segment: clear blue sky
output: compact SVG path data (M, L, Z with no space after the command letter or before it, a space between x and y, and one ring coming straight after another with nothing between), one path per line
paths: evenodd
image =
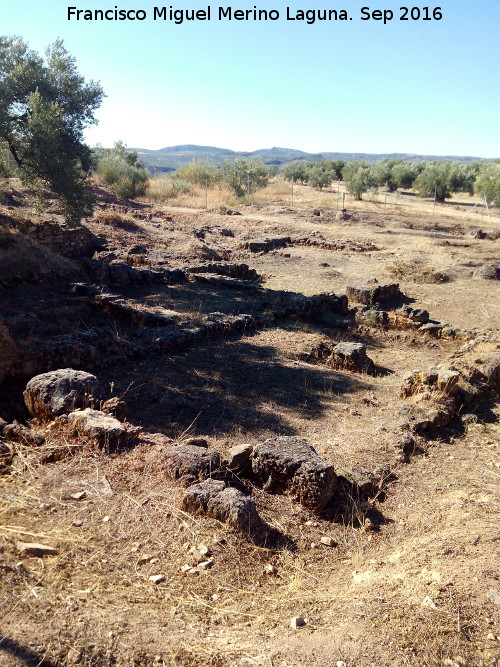
M86 78L99 80L108 95L97 114L100 124L87 132L88 143L110 145L118 138L130 146L155 149L182 143L213 145L240 151L280 146L315 152L324 151L500 156L499 109L499 73L500 13L498 0L469 1L459 0L421 3L419 7L441 7L443 18L439 21L400 21L403 2L352 0L329 4L290 1L290 15L295 16L298 9L345 9L352 20L308 23L286 20L286 2L211 3L212 21L175 23L153 20L153 6L164 6L151 0L0 0L0 34L19 34L38 52L60 36ZM145 21L67 21L68 5L83 9L143 9L148 13ZM219 6L237 9L278 9L279 21L217 21ZM395 13L392 22L361 21L361 7L391 9ZM208 5L196 0L172 0L173 9L206 9Z

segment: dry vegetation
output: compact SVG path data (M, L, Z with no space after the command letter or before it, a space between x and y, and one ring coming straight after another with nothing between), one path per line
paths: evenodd
M326 460L358 470L388 469L383 486L369 499L379 521L367 521L367 502L354 497L340 510L334 506L317 516L283 495L269 495L255 485L252 492L261 515L283 538L274 545L255 546L214 519L189 515L179 508L183 488L165 477L158 446L144 444L108 456L58 421L36 426L46 439L41 447L15 441L12 467L0 480L0 665L64 665L159 665L263 667L411 667L494 667L500 664L500 609L488 592L499 589L498 550L499 405L492 394L470 408L471 414L425 436L408 464L397 459L394 448L401 403L399 392L404 374L412 370L427 370L458 350L465 339L434 338L414 330L355 325L329 313L307 320L296 317L234 335L202 340L189 347L138 357L97 358L89 368L113 394L127 401L129 423L178 439L202 435L222 454L234 444L255 444L273 435L298 435L307 439ZM276 181L254 196L250 206L238 206L225 191L211 190L205 211L205 191L180 196L157 209L168 217L147 219L104 207L86 224L109 241L107 251L122 259L137 244L148 250L137 266L177 268L224 260L247 263L263 277L255 291L196 283L112 288L127 306L148 311L175 313L181 325L197 326L209 312L267 314L302 297L329 291L344 293L347 286L395 278L413 306L463 329L488 332L498 347L500 324L499 282L471 278L481 265L498 262L498 240L470 236L480 228L494 233L500 223L497 212L490 218L468 196L432 209L432 203L409 196L380 194L360 203L347 200L347 216L337 215L337 192L296 186L293 206L285 184ZM0 289L0 310L22 351L58 336L113 328L117 349L147 327L120 320L69 292L67 283L39 281ZM379 371L374 377L305 362L302 354L316 344L342 341L363 342ZM0 384L1 418L29 421L21 402L26 377ZM285 235L313 239L317 245L293 245L266 253L250 253L242 243ZM58 547L59 555L42 558L21 556L15 547L18 540L40 542ZM351 240L374 244L379 250L362 252L326 250L320 243ZM193 549L205 544L212 554L213 567L198 569ZM1 210L8 219L30 215L22 206ZM307 625L292 630L290 620L302 615ZM243 215L225 215L221 205L239 210ZM332 537L331 547L321 543L321 537ZM15 317L29 311L31 321ZM149 579L162 574L159 584Z

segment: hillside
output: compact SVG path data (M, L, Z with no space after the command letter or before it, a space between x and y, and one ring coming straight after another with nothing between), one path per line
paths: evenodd
M334 152L310 153L294 149L275 147L267 149L261 149L250 152L238 151L210 146L184 144L155 150L140 148L133 148L129 149L136 151L145 165L155 171L172 171L194 160L202 160L208 163L218 166L225 161L233 161L239 158L261 160L266 164L280 166L292 161L318 161L336 159L349 160L363 159L373 162L386 158L417 162L427 160L448 159L467 163L482 158L467 156L445 156L396 153L382 154Z

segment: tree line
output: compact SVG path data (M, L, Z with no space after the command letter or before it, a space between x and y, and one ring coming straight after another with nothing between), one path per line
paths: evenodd
M85 80L77 71L75 59L67 52L60 39L51 45L42 56L35 52L19 37L0 36L0 176L18 176L35 190L39 205L43 207L53 194L57 195L60 210L69 224L78 224L82 218L90 215L95 200L88 185L88 176L94 172L121 197L134 198L146 195L150 174L136 154L119 141L111 148L96 147L92 149L83 142L84 129L97 122L94 114L103 100L104 92L99 83ZM173 193L190 191L193 185L211 187L222 183L240 199L262 188L274 177L291 182L303 184L322 190L341 180L350 194L359 201L365 193L382 187L392 191L411 188L422 197L432 197L442 203L455 192L467 192L485 197L489 204L500 205L500 163L480 161L467 164L446 160L427 162L410 162L397 159L385 159L372 163L365 161L324 160L320 162L295 161L280 168L259 161L240 158L217 167L201 162L194 162L179 168L168 180Z

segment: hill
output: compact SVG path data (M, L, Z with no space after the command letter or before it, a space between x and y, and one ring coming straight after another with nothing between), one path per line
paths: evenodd
M262 160L265 164L281 166L289 162L302 160L307 161L320 161L328 159L340 159L348 161L359 159L364 159L373 162L386 158L418 162L424 160L448 159L466 163L482 158L467 156L446 156L399 153L380 154L331 152L311 153L289 148L275 147L248 152L232 150L218 147L184 144L155 150L140 148L133 148L147 167L154 171L160 171L167 172L172 171L194 160L203 160L209 164L219 165L226 161L233 161L239 158Z

